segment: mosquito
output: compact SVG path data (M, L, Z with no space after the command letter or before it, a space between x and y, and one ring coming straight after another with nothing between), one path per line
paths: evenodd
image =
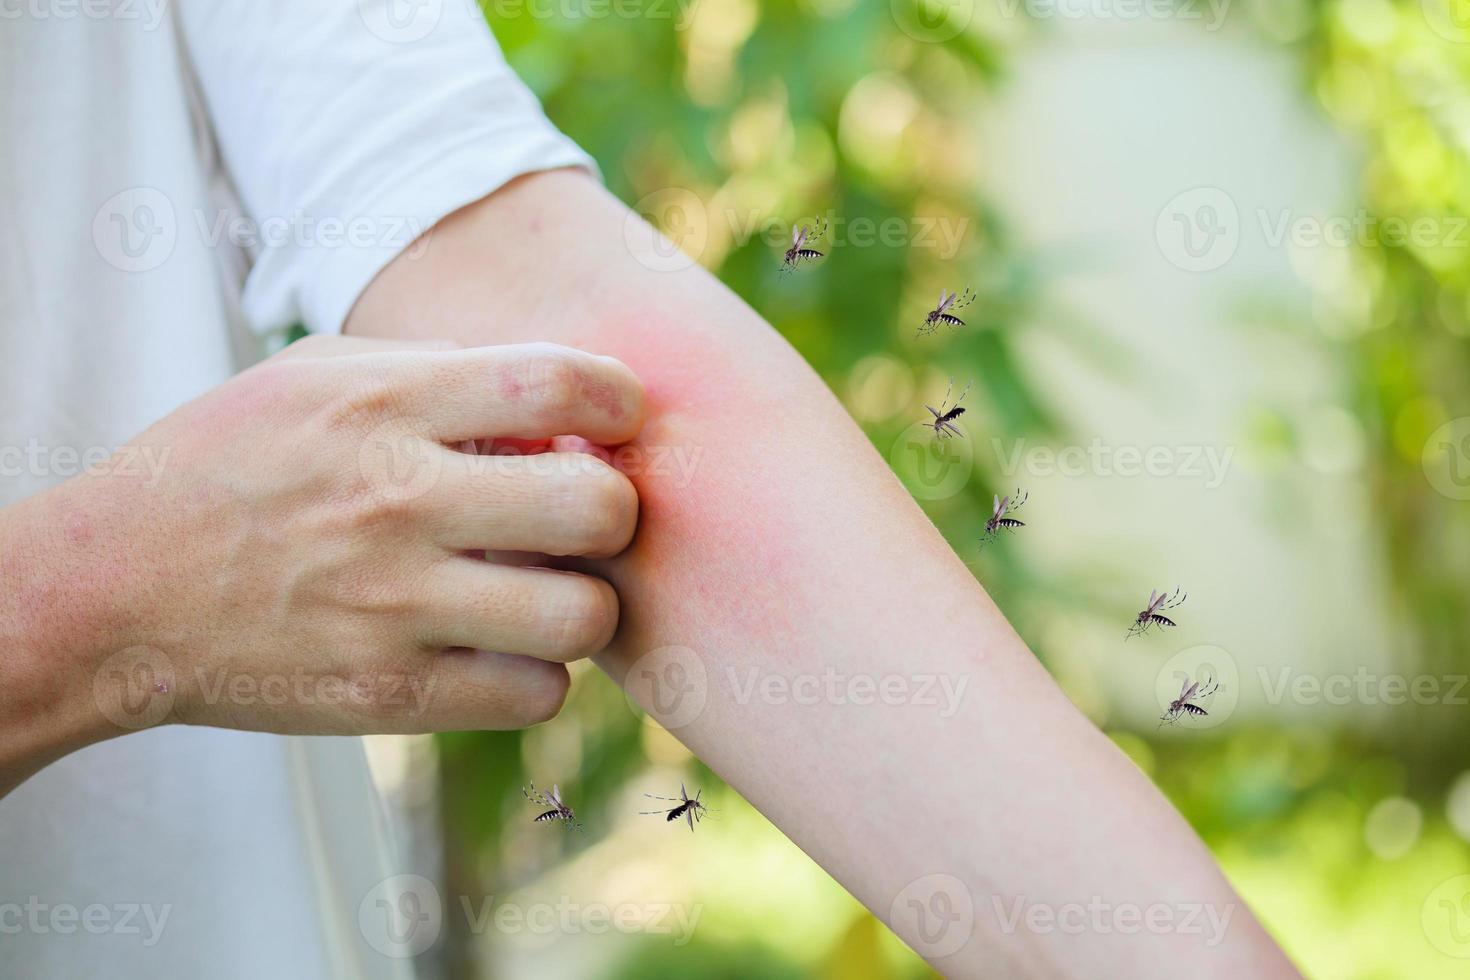
M934 418L934 422L925 424L934 430L938 438L946 438L951 435L964 436L964 432L952 423L967 410L960 405L966 395L972 383L968 384L953 406L949 406L949 398L952 393L953 379L951 378L945 397L939 409L927 405L925 406Z
M703 790L697 790L695 798L688 798L685 786L681 783L681 797L677 799L644 794L648 798L678 804L670 809L657 809L653 811L641 811L640 815L665 815L666 822L672 822L684 816L692 833L696 821L700 821L708 812L708 807L699 800Z
M941 323L946 324L952 328L965 325L963 320L954 315L950 310L958 311L973 302L976 296L967 286L963 293L959 295L942 289L937 306L928 313L918 332L919 336L933 334Z
M1137 616L1124 639L1147 633L1150 628L1156 625L1161 628L1177 626L1171 618L1162 615L1162 611L1174 608L1187 599L1187 594L1181 595L1177 587L1173 595L1152 591L1148 604Z
M1007 515L1020 509L1029 497L1029 492L1023 494L1018 488L1014 497L993 496L993 512L986 524L981 544L992 541L1003 531L1025 526L1025 523Z
M823 252L809 246L808 242L815 243L825 235L827 228L827 221L823 219L812 229L805 225L793 226L791 246L784 253L781 269L783 274L796 270L802 260L809 260L823 257Z
M523 796L534 806L545 808L544 812L533 818L533 822L564 821L568 829L575 829L580 826L571 807L561 800L558 785L554 784L549 793L538 791L532 782L528 788L523 788Z
M1206 709L1193 702L1209 698L1219 690L1219 683L1211 683L1202 687L1199 681L1191 681L1187 676L1183 682L1179 696L1170 704L1161 719L1158 727L1168 724L1177 724L1184 715L1204 716L1208 715Z

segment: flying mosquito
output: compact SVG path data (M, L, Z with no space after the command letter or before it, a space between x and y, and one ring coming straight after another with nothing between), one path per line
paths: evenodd
M703 790L697 790L695 798L688 798L684 784L681 783L681 797L677 799L644 794L648 798L677 804L670 809L659 809L652 811L641 811L640 815L665 815L666 822L672 822L684 816L692 833L696 821L700 821L708 812L708 807L699 800Z
M555 783L549 793L538 791L532 782L528 788L523 788L523 796L534 806L545 808L544 812L533 818L533 822L564 821L568 829L575 829L580 826L571 807L561 800L558 787Z
M1024 494L1017 488L1015 497L993 497L993 512L986 525L981 541L982 545L997 538L1001 532L1025 526L1025 523L1007 515L1020 509L1029 497L1029 492Z
M823 218L812 230L805 225L793 226L791 246L784 253L781 269L783 275L796 270L801 261L822 258L824 253L807 244L817 242L825 235L827 228L827 221Z
M951 435L964 436L964 432L952 423L967 410L959 405L968 392L971 383L967 385L953 406L949 406L949 398L952 393L953 379L951 378L945 397L939 409L927 405L925 406L934 418L933 422L925 424L934 430L938 438L945 438Z
M1175 725L1184 715L1205 716L1209 713L1194 701L1207 699L1219 690L1219 683L1211 683L1201 687L1200 682L1185 677L1179 696L1170 704L1161 719L1158 727L1168 724Z
M967 286L963 293L959 295L942 289L938 304L933 310L929 312L919 330L917 335L928 335L934 333L942 322L951 327L964 326L964 322L949 310L959 311L973 302L976 296Z
M1138 614L1124 639L1147 633L1150 628L1156 625L1161 628L1177 626L1171 618L1162 615L1162 611L1174 608L1187 599L1187 594L1181 595L1177 587L1173 595L1152 591L1147 607Z

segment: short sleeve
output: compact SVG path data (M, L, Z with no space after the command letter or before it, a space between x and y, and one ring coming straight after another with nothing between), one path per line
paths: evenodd
M256 0L222 3L217 0L184 0L178 5L181 33L224 163L246 213L252 262L241 299L244 316L253 328L264 333L299 323L314 331L338 331L357 298L379 270L443 217L525 173L575 165L597 173L593 161L548 121L535 97L511 70L473 0Z

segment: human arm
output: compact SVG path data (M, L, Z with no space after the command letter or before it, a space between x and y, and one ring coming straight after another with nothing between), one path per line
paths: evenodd
M647 387L649 419L634 448L681 448L699 456L691 478L653 468L632 474L643 506L639 533L628 553L597 566L620 591L623 626L599 664L640 690L636 667L651 652L678 646L696 660L704 678L704 705L697 713L653 709L690 748L902 936L948 975L1149 976L1187 970L1198 976L1292 976L1295 972L1228 885L1199 839L1142 774L1065 698L815 374L759 316L697 266L669 272L637 243L627 210L583 174L556 172L526 178L443 221L418 255L391 264L364 293L347 321L349 333L447 338L466 344L544 338L623 358ZM809 703L762 694L765 679L821 678L830 670L870 679L931 677L963 691L949 716L915 697L898 704L858 704L851 691ZM1113 908L1172 909L1173 929L1040 928L1027 910L1087 906L1096 897ZM967 900L973 907L973 932L958 950L937 916ZM1188 907L1225 921L1215 941L1180 924Z

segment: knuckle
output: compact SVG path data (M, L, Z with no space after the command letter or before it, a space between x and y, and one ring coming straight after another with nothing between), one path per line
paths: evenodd
M523 726L538 724L551 720L559 714L566 701L570 685L570 676L564 665L546 662L517 701L519 721Z
M616 595L610 585L598 579L581 575L569 577L548 612L549 620L548 627L556 639L555 647L562 654L571 657L586 656L599 651L609 642L618 622L618 604Z
M572 350L551 347L532 354L528 360L526 394L538 413L547 418L555 419L565 417L576 405L582 392L582 368Z
M580 460L573 478L568 481L566 511L570 516L568 526L574 540L569 543L571 553L599 556L616 554L627 546L635 528L638 509L638 495L630 480L611 466L591 455Z

